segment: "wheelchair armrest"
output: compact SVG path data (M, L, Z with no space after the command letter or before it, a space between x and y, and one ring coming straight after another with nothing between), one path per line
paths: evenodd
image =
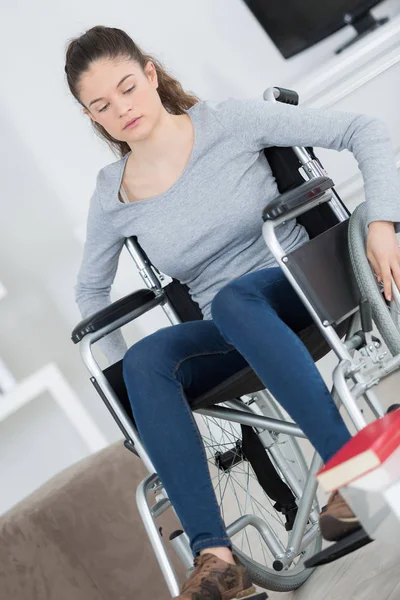
M291 211L304 205L318 197L323 195L325 191L333 187L334 185L333 181L328 177L321 176L305 182L299 186L280 195L273 200L263 211L263 221L275 219Z
M120 299L94 314L81 321L74 329L71 335L71 339L75 344L81 341L86 334L92 333L116 321L134 311L133 319L137 318L157 305L165 302L166 298L165 294L156 295L154 291L149 289L141 289Z

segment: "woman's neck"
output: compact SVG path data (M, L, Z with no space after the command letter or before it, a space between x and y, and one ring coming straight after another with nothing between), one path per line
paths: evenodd
M191 118L187 115L172 115L164 110L159 121L152 131L150 136L143 140L130 144L132 152L129 158L129 163L142 171L152 170L157 166L168 161L168 159L176 154L187 142L188 136L192 127Z

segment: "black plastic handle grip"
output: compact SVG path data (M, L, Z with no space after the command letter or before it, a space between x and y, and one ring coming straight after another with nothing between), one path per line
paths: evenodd
M298 105L299 103L299 96L297 92L292 90L284 89L286 88L275 87L276 90L278 90L279 94L276 98L277 101L293 105Z

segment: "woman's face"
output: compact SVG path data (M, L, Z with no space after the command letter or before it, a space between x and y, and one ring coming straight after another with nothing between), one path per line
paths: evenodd
M153 63L148 62L143 73L139 64L132 60L101 59L93 63L88 71L83 74L80 83L80 100L85 107L83 112L99 124L116 140L130 142L138 141L147 138L160 117L163 107L157 91L158 84L156 71ZM140 118L132 127L126 127L131 121Z

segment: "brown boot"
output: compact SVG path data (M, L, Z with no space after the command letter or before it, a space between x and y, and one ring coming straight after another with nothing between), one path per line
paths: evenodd
M232 565L219 558L213 554L209 553L196 557L194 563L195 569L183 586L181 593L175 600L266 600L267 596L265 592L261 593L257 593L252 583L246 570L235 557L236 564Z
M326 507L322 511L319 518L320 529L323 538L329 541L337 541L361 527L361 523L339 492L336 491L331 494Z

